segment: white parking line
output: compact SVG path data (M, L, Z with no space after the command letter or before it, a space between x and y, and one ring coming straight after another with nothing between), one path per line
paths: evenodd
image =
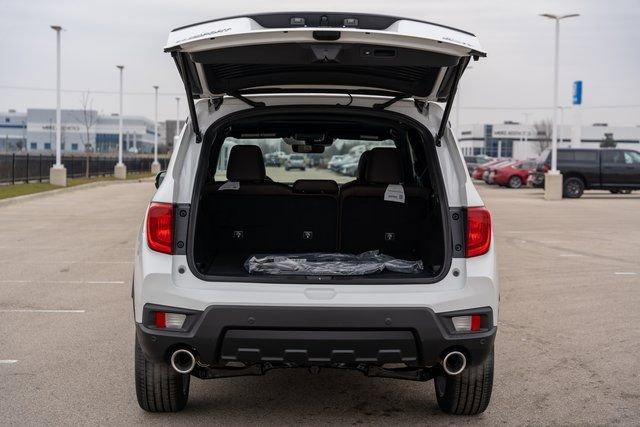
M54 284L124 284L124 281L92 281L70 280L0 280L0 284L10 284L31 283Z
M14 364L18 362L18 360L12 360L8 359L6 360L0 360L0 364Z
M0 260L0 264L41 264L102 264L132 264L132 261L73 261L69 260L53 261L43 261L39 260L29 261L18 261L4 260Z
M0 313L85 313L85 310L79 310L57 309L0 309Z
M614 272L615 275L638 275L638 273L636 272Z

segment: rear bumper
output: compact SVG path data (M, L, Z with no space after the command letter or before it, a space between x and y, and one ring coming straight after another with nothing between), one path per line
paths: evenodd
M462 311L436 314L428 308L399 308L299 307L211 306L203 311L184 310L146 304L142 324L137 324L138 341L148 359L167 361L176 348L191 348L196 354L200 363L215 367L223 367L229 362L242 362L247 364L266 363L273 365L296 366L331 365L336 363L378 365L389 363L404 363L409 366L428 367L436 365L446 352L454 348L465 352L471 365L483 362L492 347L496 332L491 308L487 307ZM184 331L171 331L155 329L152 325L153 311L177 311L188 315ZM454 331L450 320L451 316L478 313L483 315L483 329L479 332L462 334Z

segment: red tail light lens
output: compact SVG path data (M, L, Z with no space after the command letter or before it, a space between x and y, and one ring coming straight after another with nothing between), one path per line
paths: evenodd
M162 312L155 312L155 316L154 323L157 328L166 328L166 313Z
M483 207L473 207L467 209L466 256L469 258L485 254L489 250L491 241L491 216L489 211Z
M147 215L147 241L149 248L155 251L168 254L172 254L173 244L173 204L152 202L149 207Z

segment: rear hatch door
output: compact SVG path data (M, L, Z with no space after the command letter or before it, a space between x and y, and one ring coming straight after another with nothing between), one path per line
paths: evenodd
M405 18L371 15L340 13L309 13L305 12L243 16L205 22L175 29L170 34L165 50L173 55L188 93L194 98L216 98L226 95L240 96L258 93L299 92L340 92L374 94L446 102L455 90L455 84L471 57L486 56L474 34L444 26Z

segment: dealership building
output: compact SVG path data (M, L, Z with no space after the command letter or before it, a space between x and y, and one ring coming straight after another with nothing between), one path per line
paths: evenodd
M458 133L459 144L464 155L484 154L494 157L512 157L518 159L524 159L536 157L549 142L550 129L546 132L538 132L534 126L507 121L499 124L484 124L462 125ZM558 127L558 147L593 148L598 148L605 139L614 140L617 148L627 148L640 151L640 126L610 126L604 122L591 125L576 126L564 125Z
M40 152L54 150L56 138L56 109L33 109L29 108L26 113L11 110L0 114L0 151L15 151ZM62 150L66 152L84 152L87 146L91 151L104 152L110 152L117 151L119 138L119 115L103 115L94 110L71 110L63 109L61 113L61 138ZM153 153L154 135L154 122L144 117L138 116L123 116L123 151L133 153ZM159 125L159 144L162 144L164 137L161 132L165 127Z

